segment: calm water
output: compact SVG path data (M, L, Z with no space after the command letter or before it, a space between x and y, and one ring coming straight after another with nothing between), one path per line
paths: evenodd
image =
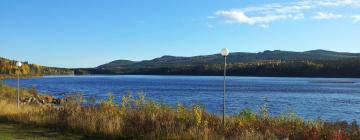
M292 111L306 119L315 119L319 118L332 121L341 120L345 120L349 121L354 120L360 121L360 79L336 78L275 78L253 77L229 77L228 81L227 108L228 114L235 114L245 108L250 108L254 111L258 111L260 106L267 105L272 115ZM130 91L136 92L143 91L148 99L150 99L172 105L179 103L187 105L198 104L202 104L206 110L217 114L221 114L222 105L223 83L223 77L210 76L206 77L182 76L50 76L39 78L21 79L21 87L34 87L40 91L56 96L61 97L67 94L77 92L84 93L86 97L94 96L100 99L105 99L110 91L117 97L115 101L119 102L120 96L125 95ZM15 86L16 80L6 80L5 83Z

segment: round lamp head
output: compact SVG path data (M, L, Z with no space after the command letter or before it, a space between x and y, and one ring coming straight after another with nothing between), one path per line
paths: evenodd
M229 51L227 48L223 48L221 51L221 55L224 56L228 56L230 52Z
M22 65L22 63L21 62L17 62L16 65L17 67L21 67Z

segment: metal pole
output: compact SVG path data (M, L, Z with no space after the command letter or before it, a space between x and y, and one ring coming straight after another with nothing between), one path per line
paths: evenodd
M20 85L19 78L19 72L17 75L18 80L17 78L17 87L18 85L17 92L17 107L19 110L19 98L20 94L19 96L20 92L20 88L19 83Z
M225 57L224 70L224 85L223 100L223 126L225 129L225 105L226 91L226 76L227 62L226 61L227 57L225 55L224 59Z

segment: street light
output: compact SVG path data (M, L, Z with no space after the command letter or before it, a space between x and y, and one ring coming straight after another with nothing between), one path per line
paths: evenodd
M229 50L227 48L223 48L221 51L221 55L225 58L224 69L224 85L223 100L223 116L222 120L223 124L223 127L225 127L225 101L226 95L225 97L226 93L226 77L227 57L229 54Z
M20 94L20 85L19 87L20 84L19 79L20 71L18 71L17 74L17 107L19 110L19 106ZM16 65L18 69L20 69L22 65L22 63L21 62L17 62Z

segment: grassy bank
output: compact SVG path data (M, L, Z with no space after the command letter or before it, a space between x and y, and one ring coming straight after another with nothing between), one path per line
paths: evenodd
M85 139L85 137L81 135L72 133L66 132L57 131L56 129L49 129L41 127L32 126L28 126L20 124L18 124L1 120L0 121L0 139L3 140L74 140Z
M266 139L299 139L303 140L310 139L360 139L360 130L356 123L338 122L325 122L320 120L312 121L306 121L290 113L277 116L269 116L268 110L264 107L260 108L258 113L254 113L249 110L245 110L236 115L226 117L226 125L224 129L222 126L221 117L206 112L199 106L195 106L187 108L179 104L175 107L173 107L145 100L144 96L124 96L118 104L113 102L114 97L111 94L107 99L96 105L94 99L88 99L89 106L80 106L83 100L81 96L77 95L67 97L60 107L55 107L46 105L30 104L21 105L21 109L17 109L16 104L16 90L0 83L0 116L3 120L25 124L29 124L33 126L50 128L63 131L70 131L89 136L98 136L117 139L204 139ZM34 90L22 90L22 96L33 96L38 93Z

